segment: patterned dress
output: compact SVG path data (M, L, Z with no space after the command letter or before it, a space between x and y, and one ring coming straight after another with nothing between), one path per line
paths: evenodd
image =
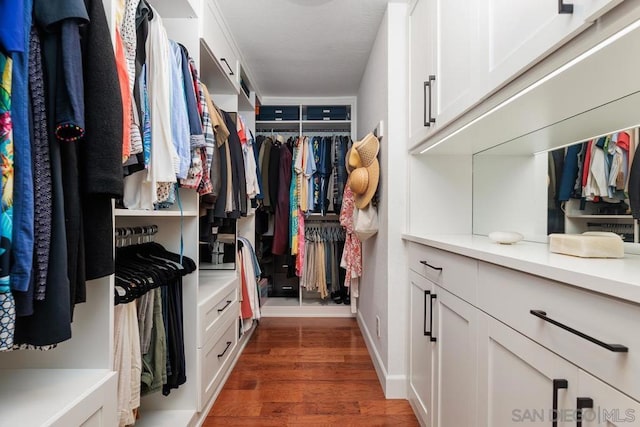
M354 195L349 185L345 185L343 197L343 201L340 214L340 223L345 229L346 233L344 250L342 255L341 266L346 269L345 283L345 287L350 287L353 279L356 286L358 285L356 279L362 276L362 251L361 242L355 234L354 229L353 215L355 207L355 200ZM356 296L353 291L351 296Z
M10 267L10 254L12 234L13 196L13 135L10 111L11 105L12 59L0 53L0 169L2 173L2 183L1 187L2 197L0 212L0 272L0 330L0 351L12 350L15 325L15 302L10 290L10 279L9 275Z

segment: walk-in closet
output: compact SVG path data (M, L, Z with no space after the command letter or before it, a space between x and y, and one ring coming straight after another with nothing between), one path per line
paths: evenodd
M373 425L511 427L535 410L544 425L631 426L640 417L640 339L635 331L640 320L640 78L640 0L528 0L501 3L469 0L0 0L0 427L207 427L217 425Z

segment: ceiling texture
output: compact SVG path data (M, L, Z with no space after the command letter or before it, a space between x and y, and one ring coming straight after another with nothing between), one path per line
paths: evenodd
M262 96L303 97L340 96L356 95L375 38L386 9L387 0L217 0L219 7L241 53L254 84Z

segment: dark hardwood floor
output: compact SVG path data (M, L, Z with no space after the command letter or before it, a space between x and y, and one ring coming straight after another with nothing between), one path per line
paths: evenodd
M386 400L379 382L362 336L355 319L335 318L263 318L256 329L204 423L204 427L221 426L417 426L418 423L407 400Z

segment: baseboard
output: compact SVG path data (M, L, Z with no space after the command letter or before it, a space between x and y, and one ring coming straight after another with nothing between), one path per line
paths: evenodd
M374 338L368 329L360 311L357 315L357 320L365 341L365 343L372 358L375 370L385 395L387 399L407 399L406 380L406 375L390 375L388 374L381 357L375 345Z

